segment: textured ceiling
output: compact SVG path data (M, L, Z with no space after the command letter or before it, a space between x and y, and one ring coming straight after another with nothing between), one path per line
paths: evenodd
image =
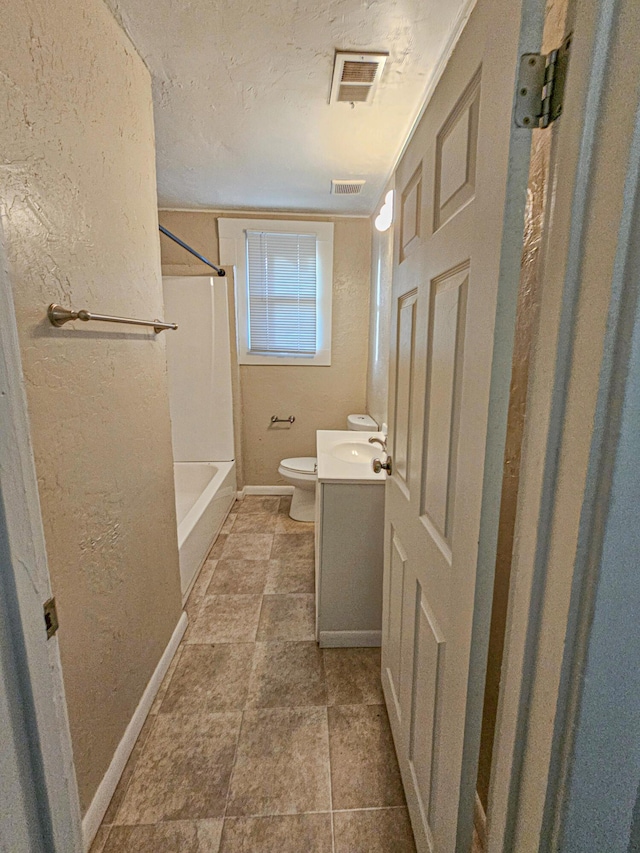
M277 209L353 214L371 214L429 88L472 6L471 0L332 0L319 4L314 0L162 0L107 0L152 72L155 113L159 204L163 207ZM328 104L335 49L359 51L370 50L390 53L373 105ZM331 196L332 179L367 179L360 196Z

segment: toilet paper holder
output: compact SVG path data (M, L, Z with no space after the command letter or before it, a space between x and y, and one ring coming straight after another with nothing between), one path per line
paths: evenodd
M287 418L281 419L276 415L271 416L271 424L280 423L288 423L293 424L295 421L295 417L292 415Z

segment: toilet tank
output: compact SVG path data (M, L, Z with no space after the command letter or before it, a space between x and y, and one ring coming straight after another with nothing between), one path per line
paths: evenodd
M378 425L376 421L368 415L364 414L350 414L347 418L347 426L348 430L368 431L370 432L378 430Z

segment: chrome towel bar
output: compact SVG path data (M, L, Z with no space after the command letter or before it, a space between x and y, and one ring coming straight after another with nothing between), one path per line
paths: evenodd
M59 327L63 326L67 322L79 319L83 321L99 321L142 326L152 327L156 333L169 329L175 330L178 328L177 324L164 322L159 320L144 320L92 313L86 310L72 311L54 303L48 306L47 316L52 325Z
M271 424L280 423L288 423L293 424L295 421L295 416L290 416L284 419L280 419L276 414L271 417Z

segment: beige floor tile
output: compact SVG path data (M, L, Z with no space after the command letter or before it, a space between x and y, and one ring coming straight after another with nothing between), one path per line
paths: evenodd
M176 651L163 679L149 712L149 717L157 714L173 677L173 674L179 662L189 629L188 625L181 642Z
M268 594L301 593L313 593L315 589L315 570L314 559L304 560L270 560L269 565L267 579L264 592Z
M116 819L118 811L124 799L128 787L146 742L155 722L155 716L149 715L146 720L143 726L125 767L108 807L103 819L103 824L108 825L114 823Z
M220 531L221 534L229 534L232 530L238 513L230 513L225 520L222 527Z
M118 824L157 823L166 820L193 820L223 816L241 719L241 713L222 713L220 714L168 715L160 714L146 743L116 818Z
M212 560L219 559L222 555L228 536L228 534L220 533L217 538L212 547L210 551L207 559Z
M256 643L247 707L260 708L322 706L327 704L327 694L322 653L314 642L277 642L273 643Z
M277 559L287 560L294 559L310 559L314 558L314 534L311 532L305 532L300 534L275 534L273 541L273 548L271 552L271 559Z
M162 682L149 712L149 716L153 716L159 712L160 707L173 676L173 674L181 656L190 626L188 626L187 630L183 636L183 640L176 651Z
M181 643L183 645L190 643L190 638L195 620L190 620L188 624L185 632L182 638ZM157 708L154 712L157 713Z
M334 813L335 853L415 853L415 844L407 811L403 808L394 808Z
M207 591L207 595L218 594L257 594L262 595L264 591L269 569L269 560L253 560L221 559L218 563L212 576Z
M273 541L273 535L262 533L244 533L238 534L234 532L228 535L222 552L221 557L225 559L242 559L267 560L270 558Z
M279 534L300 534L304 533L313 535L315 526L314 523L301 522L293 519L284 514L279 514L276 519L276 527L275 532Z
M382 702L379 649L318 649L315 643L313 528L288 519L289 499L250 497L238 503L193 590L186 608L190 617L189 637L176 654L100 829L92 853L320 853L414 853L388 721ZM331 841L331 787L334 808L351 810L334 813L335 851Z
M229 818L225 819L220 853L332 853L331 814L305 814L271 817L249 818Z
M193 621L197 615L208 586L215 570L218 560L210 559L205 562L195 583L190 593L184 608L190 621Z
M328 811L330 807L327 722L325 708L245 711L228 801L226 816L254 816L274 814L292 814L316 811Z
M181 657L159 713L177 713L186 714L214 712L243 709L245 705L251 672L254 645L250 644L185 645Z
M279 508L280 498L273 496L259 496L251 495L244 498L241 502L238 510L239 514L252 513L277 513Z
M384 703L381 680L381 654L378 648L338 648L323 650L328 692L328 705L362 704L373 705Z
M248 533L274 533L278 519L277 513L253 512L240 512L236 517L233 529L233 534Z
M359 809L376 807L403 806L405 802L399 771L385 706L349 705L328 708L330 738L333 809Z
M256 631L258 626L262 599L261 595L239 595L219 596L215 595L205 597L198 616L190 631L187 642L191 644L234 643L253 642L256 637Z
M315 639L315 596L307 594L288 594L284 595L265 595L263 599L261 615L256 639L263 642L280 640L299 641L309 641Z
M103 853L105 846L107 842L111 827L102 825L98 830L91 847L89 853Z
M119 826L113 828L103 853L218 853L219 849L223 823L222 819L194 821L176 821L140 826Z
M292 499L292 495L285 496L281 496L278 509L278 514L283 515L289 515Z

